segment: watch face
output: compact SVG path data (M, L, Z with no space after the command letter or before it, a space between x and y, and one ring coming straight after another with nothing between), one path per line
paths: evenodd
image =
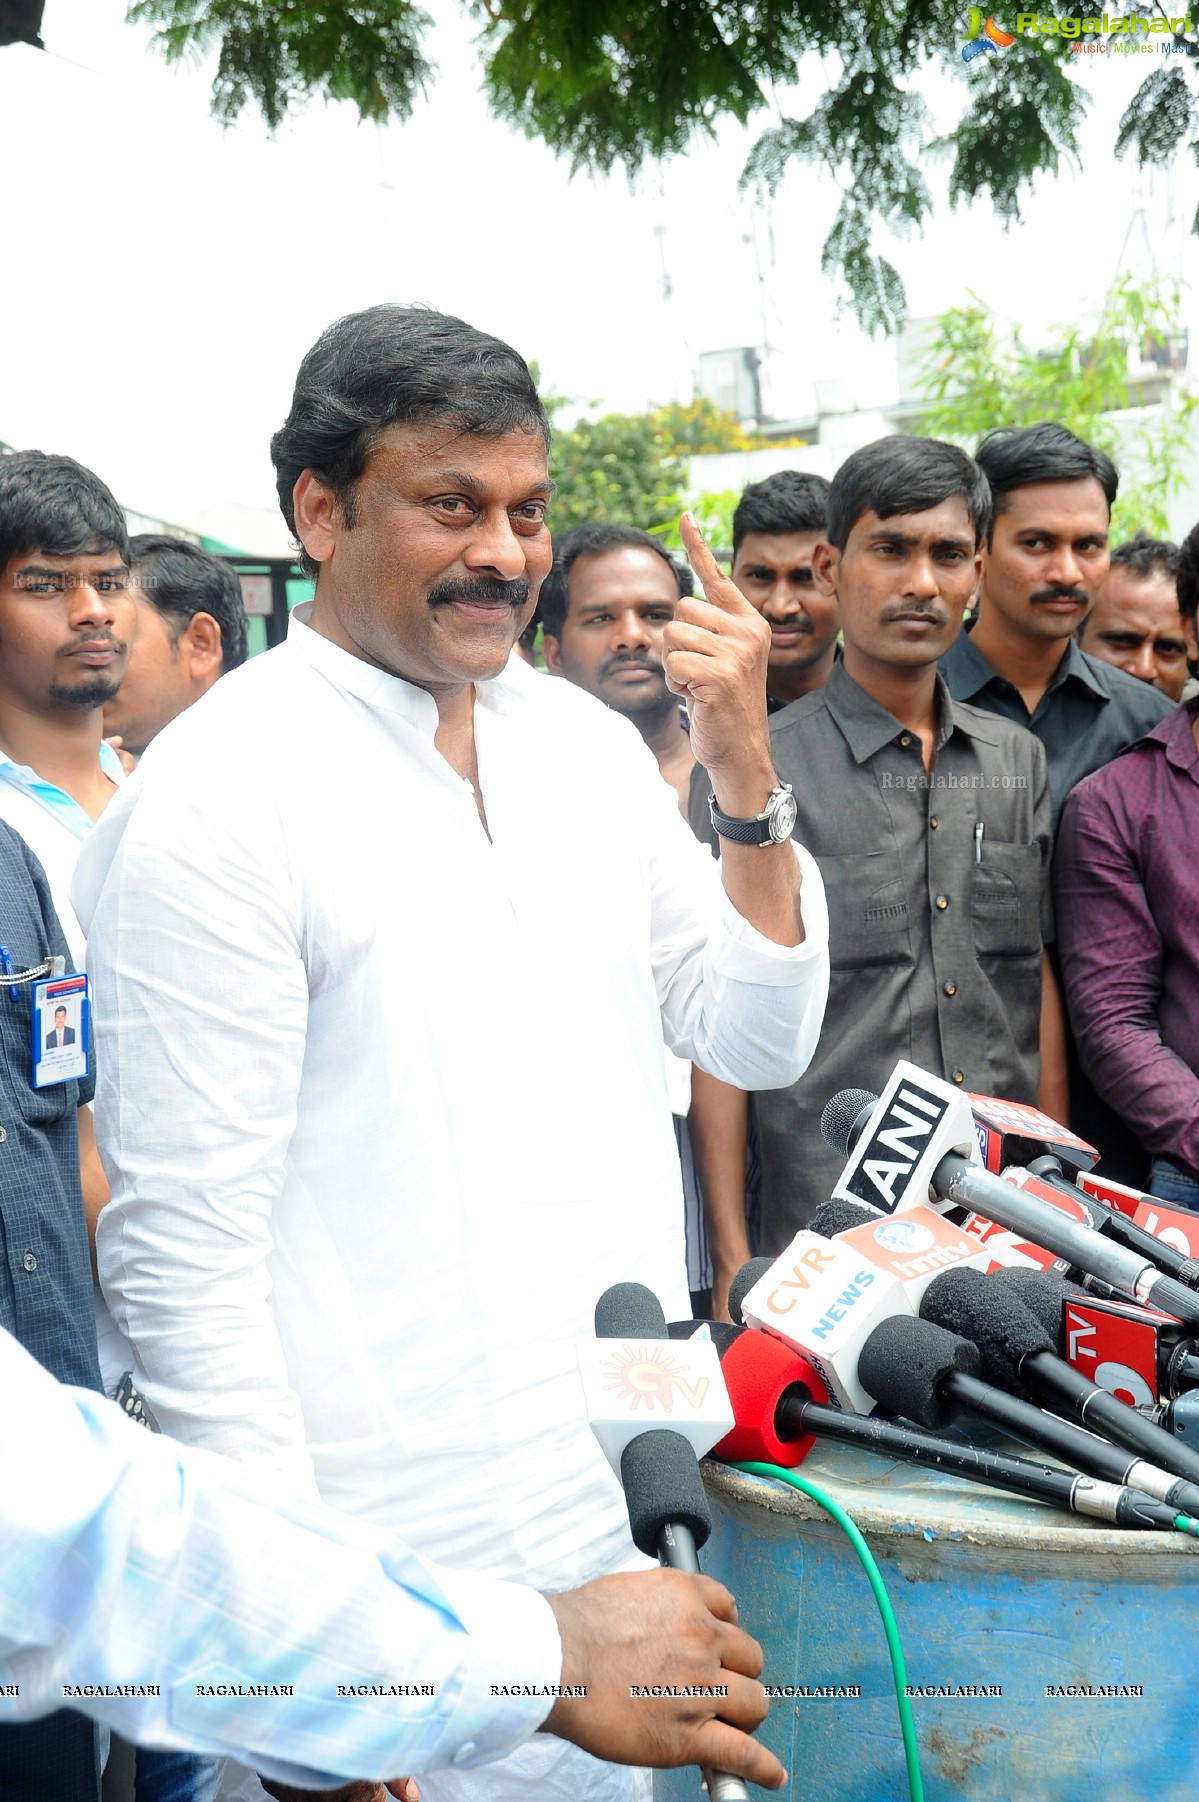
M787 791L782 791L778 797L769 817L769 828L771 839L777 843L782 843L792 835L797 819L797 805L793 795Z

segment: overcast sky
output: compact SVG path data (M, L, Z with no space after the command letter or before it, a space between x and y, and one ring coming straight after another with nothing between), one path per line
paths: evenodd
M286 410L298 358L332 317L387 297L428 302L511 340L557 391L625 410L691 393L691 371L701 349L771 343L776 409L799 414L810 405L812 379L842 376L858 405L873 406L895 394L894 347L859 334L819 270L819 249L839 199L830 176L796 167L773 204L757 205L736 191L744 156L769 115L638 179L569 180L565 163L487 118L465 8L432 0L438 24L429 46L440 73L408 126L359 126L352 106L314 104L271 138L254 111L224 132L209 117L211 67L167 66L148 48L149 32L123 24L125 0L46 0L46 56L23 46L0 50L0 165L4 170L5 273L0 283L0 440L70 452L99 471L129 507L179 521L226 501L274 505L267 441ZM975 291L1038 338L1052 322L1099 303L1127 239L1124 262L1143 268L1149 260L1199 283L1199 241L1185 235L1199 199L1199 173L1186 157L1169 178L1111 158L1115 122L1150 61L1088 58L1076 78L1093 99L1080 169L1036 185L1022 226L1004 234L984 206L953 215L943 203L924 238L890 246L916 315L935 312ZM952 120L954 84L940 76L933 97ZM818 70L805 69L801 98L815 94Z

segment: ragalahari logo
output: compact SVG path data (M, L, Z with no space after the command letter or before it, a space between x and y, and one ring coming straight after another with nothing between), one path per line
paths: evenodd
M1015 41L1014 35L1006 32L998 25L993 13L985 18L979 6L969 8L968 23L969 40L962 46L962 58L967 64L983 54L995 54L998 50L1010 47Z
M604 1361L604 1388L618 1392L618 1399L635 1410L644 1403L648 1413L660 1407L666 1413L672 1413L676 1389L688 1406L694 1408L702 1406L709 1384L707 1376L692 1380L665 1347L648 1355L643 1348L624 1344L618 1353Z

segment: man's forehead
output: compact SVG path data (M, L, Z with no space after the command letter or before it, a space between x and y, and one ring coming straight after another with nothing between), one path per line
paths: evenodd
M1110 572L1102 587L1096 606L1105 618L1112 616L1139 619L1157 628L1171 627L1177 634L1181 618L1174 579L1164 572L1156 571L1144 578L1128 568L1116 566Z
M1040 526L1046 530L1064 532L1074 530L1107 530L1110 510L1105 492L1096 477L1086 477L1071 481L1031 483L1012 489L999 499L996 520L1025 529Z
M677 598L677 583L674 573L660 554L646 545L617 544L595 551L584 552L575 559L570 572L570 586L572 599L584 595L590 597L600 591L611 593L617 591L627 592L634 598L661 593L672 601Z
M366 466L404 466L416 470L427 466L430 470L451 469L496 471L505 466L518 466L527 472L543 472L548 486L548 454L540 430L518 430L501 434L483 434L466 429L453 420L396 422L381 428L374 434Z
M18 555L10 561L13 569L22 569L28 566L37 566L64 572L95 569L98 565L106 569L127 569L125 559L116 546L94 545L81 552L64 555L36 548Z
M737 566L758 562L777 567L784 567L810 562L813 550L825 535L820 530L806 530L790 533L746 533L738 548L735 559Z
M968 538L972 545L977 535L964 496L960 493L948 497L933 507L917 512L879 515L869 508L859 515L852 528L852 533L859 536L899 537L930 541L950 536Z

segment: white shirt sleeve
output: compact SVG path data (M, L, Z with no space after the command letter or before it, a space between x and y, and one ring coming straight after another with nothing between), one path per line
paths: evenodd
M723 888L719 865L681 819L674 794L661 780L637 784L652 885L651 953L667 1045L717 1077L745 1090L782 1088L799 1079L810 1062L820 1034L829 985L828 914L823 882L816 861L801 845L791 842L801 873L801 913L806 937L798 947L783 947L767 939L739 914Z
M226 807L218 846L195 805L161 787L141 792L136 778L107 810L84 850L75 892L86 894L88 872L118 838L115 867L89 922L89 970L93 983L97 1049L96 1131L113 1194L96 1227L97 1266L104 1296L146 1375L146 1395L164 1432L273 1470L284 1488L316 1499L318 1491L270 1302L271 1216L283 1185L286 1152L295 1127L308 1017L308 983L302 955L300 910L282 832L270 801L257 790Z
M0 1332L4 1456L0 1469L0 1721L25 1720L70 1705L141 1743L219 1756L237 1755L268 1776L306 1787L326 1787L352 1777L383 1779L451 1766L469 1767L504 1756L528 1737L549 1713L561 1672L561 1642L545 1599L519 1585L450 1573L420 1559L389 1535L310 1503L275 1509L251 1476L235 1464L134 1427L105 1397L58 1385L6 1332Z

